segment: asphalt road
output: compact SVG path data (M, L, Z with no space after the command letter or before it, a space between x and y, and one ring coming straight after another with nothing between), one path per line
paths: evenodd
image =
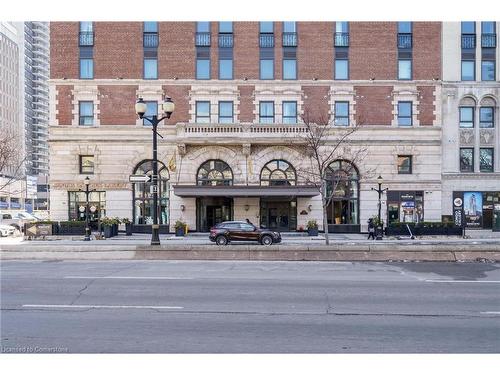
M139 353L500 353L500 265L484 263L372 263L328 262L135 261L2 261L1 266L1 352Z

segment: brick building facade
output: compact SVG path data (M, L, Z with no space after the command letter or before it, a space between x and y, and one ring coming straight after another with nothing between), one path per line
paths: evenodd
M159 159L163 164L160 212L164 230L172 229L176 220L186 221L192 230L204 231L220 220L247 218L262 226L292 231L305 227L308 220L316 219L322 228L320 195L310 187L300 171L307 169L308 158L297 135L304 131L303 114L312 113L331 119L332 139L347 126L360 126L352 138L353 147L366 150L367 156L353 166L346 158L331 168L349 167L349 182L335 194L328 212L329 230L339 232L355 232L366 229L366 220L377 213L376 177L381 174L390 193L382 200L382 216L390 221L438 221L450 213L442 211L442 44L442 23L434 22L209 22L80 22L53 22L51 26L51 120L50 134L52 219L83 219L81 189L83 180L88 174L95 192L92 197L92 220L99 215L129 217L139 230L148 230L151 220L149 184L129 183L129 174L149 173L152 152L151 129L135 116L134 103L141 96L151 107L152 112L165 96L171 97L177 107L171 119L160 125Z

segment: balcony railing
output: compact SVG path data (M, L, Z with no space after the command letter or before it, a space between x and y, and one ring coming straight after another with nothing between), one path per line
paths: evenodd
M267 48L275 47L274 46L274 34L272 33L260 33L259 39L259 43L260 47Z
M495 48L496 46L496 34L482 34L481 39L481 46L487 48Z
M159 42L158 34L156 33L144 33L143 36L143 41L144 47L152 47L154 48L158 47L158 40Z
M462 49L475 49L476 47L476 35L474 34L462 34L461 41L461 45Z
M283 32L283 37L282 46L285 47L296 47L297 45L297 33L295 32Z
M93 46L94 44L94 33L91 31L86 31L84 32L80 32L79 35L79 45L82 46Z
M219 47L226 48L232 48L233 46L233 34L231 33L220 33L218 37L218 41Z
M412 34L408 33L399 33L398 36L398 48L401 49L411 49L412 47Z
M211 44L211 36L210 32L197 32L196 35L195 45L198 47L206 46L210 46Z
M334 36L334 43L335 47L348 47L349 45L349 33L345 32L336 32Z

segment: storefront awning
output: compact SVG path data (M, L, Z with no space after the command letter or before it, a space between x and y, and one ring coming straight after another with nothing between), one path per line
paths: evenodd
M181 197L257 197L273 197L284 196L307 197L311 197L319 195L319 192L317 188L313 186L207 186L185 185L174 185L174 194Z

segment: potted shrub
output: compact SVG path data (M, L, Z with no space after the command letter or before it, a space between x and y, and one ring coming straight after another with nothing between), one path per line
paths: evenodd
M177 220L175 223L174 228L175 226L175 236L183 236L185 235L186 223L185 223L181 220Z
M104 229L104 237L107 238L111 238L113 235L113 219L107 217L103 217L101 220L101 223Z
M127 236L131 236L132 234L132 225L130 219L126 218L122 218L121 221L124 225L125 223L126 234Z
M113 219L112 217L113 225L113 236L117 236L118 234L118 230L120 222L120 219L118 217L114 217Z
M308 235L311 236L318 236L318 225L316 220L309 220L307 223L307 227Z
M379 220L378 216L375 216L371 219L373 219L373 223L375 227L375 231L376 239L378 240L382 240L383 236L383 232L384 222L382 219Z

